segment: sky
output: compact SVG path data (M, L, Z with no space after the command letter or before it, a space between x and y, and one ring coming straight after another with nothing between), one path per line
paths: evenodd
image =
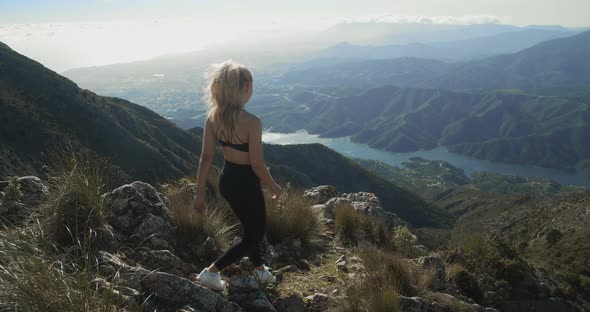
M560 25L570 27L590 26L590 0L416 0L410 1L376 0L351 1L343 0L190 0L0 0L0 40L19 52L38 61L58 72L75 67L110 64L145 59L159 55L199 50L208 46L234 40L252 38L262 39L284 37L288 34L319 31L340 22L349 21L444 23L498 23L518 25Z

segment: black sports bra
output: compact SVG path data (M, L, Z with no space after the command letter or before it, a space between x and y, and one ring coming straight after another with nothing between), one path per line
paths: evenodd
M223 141L219 139L218 138L219 143L223 146L228 146L241 151L248 152L249 150L249 143L236 144L228 142Z

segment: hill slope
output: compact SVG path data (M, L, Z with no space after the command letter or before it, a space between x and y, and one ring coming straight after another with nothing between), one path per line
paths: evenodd
M17 159L16 166L9 167L13 160L5 160L0 170L0 178L21 170L25 162L41 158L41 154L56 148L70 140L77 144L85 146L100 156L112 158L113 162L134 178L153 181L155 177L164 178L175 178L185 175L194 169L200 144L199 137L189 134L150 110L122 99L98 96L91 92L78 88L76 84L39 64L17 53L4 44L0 44L0 139L4 153Z
M564 98L508 94L474 94L432 89L401 88L390 86L370 89L355 96L332 97L310 92L289 97L293 103L286 107L284 113L275 113L266 119L273 127L273 131L288 131L295 129L305 128L311 133L327 137L351 136L351 140L367 144L372 147L397 152L404 152L433 148L440 145L446 146L452 151L479 158L512 163L530 164L561 169L571 169L580 161L590 158L590 138L585 134L590 132L590 104ZM306 110L293 109L304 103Z

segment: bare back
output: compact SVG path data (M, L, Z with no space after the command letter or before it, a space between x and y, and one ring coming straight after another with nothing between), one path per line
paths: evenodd
M229 129L221 129L221 126L212 121L210 122L213 127L216 141L220 140L235 144L241 144L247 142L249 143L251 133L256 116L244 110L241 110L235 125L235 134L238 138L234 137L230 139ZM224 159L230 162L238 164L250 164L250 157L249 152L238 150L230 146L221 146Z

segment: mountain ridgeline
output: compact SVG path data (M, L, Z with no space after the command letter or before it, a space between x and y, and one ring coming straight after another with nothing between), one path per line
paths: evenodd
M409 54L404 57L396 57L373 59L331 61L322 59L314 60L311 66L305 64L297 66L283 75L284 81L321 86L374 86L390 85L457 90L471 90L520 89L529 92L544 92L546 88L570 88L575 87L586 88L590 86L590 30L572 36L544 41L516 53L492 56L486 58L448 63L438 60L426 58L418 54ZM378 48L369 48L375 51L370 54L379 53Z

